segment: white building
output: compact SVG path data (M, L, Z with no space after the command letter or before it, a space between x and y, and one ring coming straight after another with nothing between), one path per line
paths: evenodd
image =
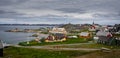
M58 28L54 27L51 31L48 32L52 33L56 33L67 34L67 30L66 32L65 28Z
M99 30L100 26L95 24L94 25L94 21L92 25L92 26L89 27L89 31L94 31Z
M100 31L96 33L96 36L108 36L108 35L112 36L113 35L109 32Z
M81 31L80 36L89 36L91 34L87 32L82 32Z

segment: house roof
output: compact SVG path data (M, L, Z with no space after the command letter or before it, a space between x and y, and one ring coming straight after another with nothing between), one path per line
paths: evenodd
M64 34L62 34L56 33L55 36L64 36Z
M88 36L90 34L87 32L82 32L81 31L80 36Z
M95 34L98 36L106 36L110 34L110 32L99 31Z

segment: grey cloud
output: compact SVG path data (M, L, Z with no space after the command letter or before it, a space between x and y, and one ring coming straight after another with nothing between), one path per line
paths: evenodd
M32 19L38 18L36 19L41 20L45 21L44 22L46 21L47 23L47 19L49 21L51 19L55 19L52 21L57 21L57 20L62 22L65 21L60 19L70 19L69 20L66 20L69 21L70 20L71 22L71 20L74 21L75 22L77 21L72 20L73 18L71 19L70 18L69 16L61 14L57 15L49 14L42 16L31 17L27 16L29 17L24 17L25 14L26 16L28 15L24 13L24 14L16 11L19 10L24 10L22 11L31 9L38 10L45 10L47 9L48 11L51 10L59 11L63 13L69 13L67 14L74 13L82 14L87 13L93 13L93 18L94 16L96 21L96 18L102 20L111 19L109 18L114 19L120 20L119 17L120 19L120 9L119 4L120 6L120 0L0 0L0 18L11 18L18 19L22 21L22 20L24 21L24 19L28 19L26 20L25 21L29 20L30 18L30 21L34 21ZM107 14L105 14L99 13L97 12L103 12ZM83 19L80 21L85 20L83 21L87 20L86 21L89 19ZM66 17L68 18L65 18Z
M86 13L88 11L81 9L77 8L73 9L75 8L61 8L59 9L55 9L61 11L62 11L66 13Z
M0 10L0 14L15 14L17 12L10 11Z
M14 5L24 2L28 1L26 0L0 0L0 6L5 6Z
M25 14L14 12L16 11L12 11L4 10L0 10L0 18L11 18L9 19L15 18L13 19L18 18L22 18L22 15L26 15Z
M92 16L97 17L114 17L119 16L114 14L107 15L109 14L97 14L97 13Z

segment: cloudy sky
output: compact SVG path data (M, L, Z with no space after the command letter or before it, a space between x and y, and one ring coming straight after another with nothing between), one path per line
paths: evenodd
M72 23L76 24L91 23L94 21L95 23L102 24L116 24L120 23L120 0L0 0L0 24L59 24Z

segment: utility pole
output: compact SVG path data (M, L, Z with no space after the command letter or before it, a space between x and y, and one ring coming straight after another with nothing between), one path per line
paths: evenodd
M27 44L29 44L29 33L27 33L28 37L27 35Z

